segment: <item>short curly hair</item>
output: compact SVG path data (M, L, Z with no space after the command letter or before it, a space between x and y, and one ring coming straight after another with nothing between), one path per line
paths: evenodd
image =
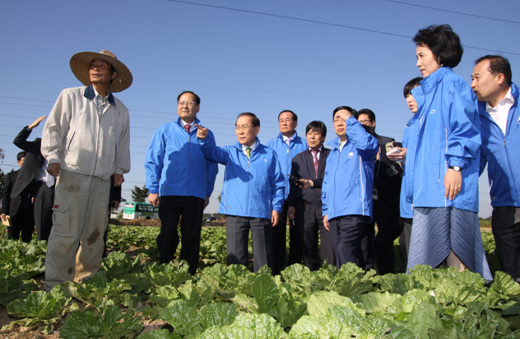
M437 61L440 65L447 66L454 68L460 63L463 53L463 48L461 44L459 36L455 33L449 25L444 24L442 25L432 25L424 29L419 30L413 39L417 46L426 46L431 50Z

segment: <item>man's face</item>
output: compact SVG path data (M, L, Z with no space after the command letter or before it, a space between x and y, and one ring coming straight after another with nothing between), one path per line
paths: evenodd
M279 128L281 133L285 135L289 136L293 134L297 126L297 121L293 121L294 115L290 112L285 112L279 115Z
M406 97L406 102L409 108L412 113L416 113L418 111L418 107L417 103L412 94L408 94Z
M26 157L23 157L19 160L17 160L17 164L18 163L21 168L24 162L25 158Z
M237 138L240 144L247 146L253 145L259 132L259 126L253 127L253 117L249 116L242 116L237 119L236 124L236 130Z
M307 132L306 137L306 139L308 144L310 148L317 150L317 149L321 148L325 140L325 138L322 134L320 129L316 129L312 128Z
M333 122L334 124L335 133L340 137L340 139L344 140L346 136L346 129L347 125L345 120L349 118L351 114L349 111L345 110L340 110L335 113Z
M178 114L181 119L187 123L190 123L194 121L199 110L200 106L196 104L194 95L190 93L185 93L179 98L178 107Z
M472 81L471 86L475 93L479 101L483 102L487 102L492 101L500 94L500 85L499 74L495 76L491 71L490 66L490 60L483 60L477 64L474 68L472 75Z
M100 59L94 59L91 63L89 67L89 74L90 80L92 84L107 86L109 85L111 80L117 78L117 72L112 73L110 64L104 60Z
M375 127L375 121L371 121L368 114L360 114L358 118L358 120L361 124L372 127Z

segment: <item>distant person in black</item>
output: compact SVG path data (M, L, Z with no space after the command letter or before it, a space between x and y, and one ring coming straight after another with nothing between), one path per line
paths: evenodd
M380 150L374 169L374 176L375 180L373 194L373 211L374 219L372 225L369 229L373 232L374 222L377 224L378 232L375 238L374 247L378 274L395 273L395 258L393 241L399 237L401 232L400 217L400 194L403 170L401 165L391 160L387 157L387 153L397 146L402 147L402 143L398 143L392 138L376 135ZM358 111L358 121L364 125L371 127L375 132L376 122L376 118L374 112L369 109L362 109Z
M54 201L55 178L47 173L47 164L41 153L41 139L37 138L33 141L27 141L33 129L39 126L39 125L47 116L41 116L29 125L23 128L15 138L13 142L16 146L26 152L24 165L20 170L17 185L22 185L13 189L18 191L23 190L26 185L34 182L32 198L34 197L33 203L34 219L38 240L48 240L52 226L53 205Z
M312 271L318 270L324 263L335 266L335 256L333 251L329 232L324 226L322 212L321 188L325 172L326 160L331 150L323 147L327 131L326 125L320 121L313 121L306 126L306 138L309 149L298 154L292 159L291 176L300 180L298 186L290 180L290 191L288 199L288 216L298 227L303 238L303 255L305 265ZM321 256L321 264L318 252L318 230L321 240L320 252Z
M23 190L17 193L14 189L17 185L17 181L20 171L20 169L6 174L4 190L2 198L2 207L0 211L0 216L3 222L7 223L7 216L10 216L10 227L8 227L8 239L18 240L21 232L22 237L22 241L27 243L31 241L34 228L34 222L32 204L31 200L34 188L34 181L31 181L28 185L24 185ZM17 155L17 163L22 167L26 156L26 152L19 152Z

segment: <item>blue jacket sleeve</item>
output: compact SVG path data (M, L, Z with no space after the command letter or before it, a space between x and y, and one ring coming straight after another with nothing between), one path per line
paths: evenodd
M269 179L270 181L270 185L271 199L272 209L277 211L278 213L282 213L282 208L284 201L284 189L285 179L283 174L275 152L272 150L273 158L271 162Z
M479 153L481 143L480 128L480 122L475 98L472 89L465 83L461 83L458 81L454 81L450 84L448 109L443 115L444 124L446 127L448 149L446 155L449 166L459 166L464 169L472 159L476 159Z
M201 147L201 151L208 160L225 165L226 165L229 156L227 152L222 148L217 146L212 131L208 135L204 140L198 139L198 142Z
M327 197L327 187L328 171L326 166L324 177L322 183L322 194L321 198L322 202L322 216L324 216L328 214Z
M164 157L165 153L165 144L163 132L162 128L160 128L155 132L151 141L147 152L145 161L146 181L146 187L150 193L155 194L159 193L159 185L161 177L161 173L163 168Z
M349 140L354 145L361 157L365 160L375 159L376 156L379 149L377 139L373 136L368 133L359 121L357 121L355 117L351 115L346 121L347 126L346 133Z

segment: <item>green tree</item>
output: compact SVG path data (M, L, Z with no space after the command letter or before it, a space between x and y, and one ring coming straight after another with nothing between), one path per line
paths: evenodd
M142 188L141 188L136 185L133 189L131 189L132 198L134 202L145 202L149 194L149 191L145 186L144 184Z

